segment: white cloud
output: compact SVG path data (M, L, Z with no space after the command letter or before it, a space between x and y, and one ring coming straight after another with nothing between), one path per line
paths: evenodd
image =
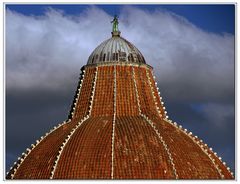
M205 32L192 24L182 17L166 11L159 10L152 13L135 8L127 6L122 9L120 16L120 29L124 37L136 45L144 55L147 63L153 66L158 80L162 86L169 91L169 97L175 100L181 95L181 99L190 100L201 98L208 101L208 97L220 99L234 91L234 35L224 34L223 35ZM30 16L26 16L7 10L6 27L7 89L24 89L41 88L55 90L76 84L74 80L79 74L81 66L85 65L88 57L96 46L106 39L110 37L111 27L110 22L112 17L100 9L93 6L80 14L75 16L66 15L62 12L53 9L49 9L44 16L38 17Z
M51 9L45 15L41 17L24 16L9 10L7 11L6 26L6 40L7 87L9 89L24 89L39 88L37 87L56 90L63 87L75 79L73 78L80 73L79 69L86 63L88 56L97 44L106 38L106 34L109 33L108 27L103 25L110 22L110 17L105 13L98 9L94 8L77 17L72 17L66 16L62 13Z
M169 12L163 11L157 11L151 14L142 10L127 8L122 17L123 21L127 20L129 24L123 24L122 26L127 38L132 39L132 42L137 45L144 55L148 63L154 66L155 72L161 84L170 91L172 91L171 96L174 100L179 98L178 94L182 94L182 99L189 99L193 100L197 95L216 97L220 98L234 90L234 36L227 34L220 35L206 32L198 28L183 18Z

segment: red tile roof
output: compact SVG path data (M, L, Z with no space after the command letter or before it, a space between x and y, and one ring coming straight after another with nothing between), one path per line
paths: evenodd
M190 132L185 130L168 119L152 73L152 68L145 64L133 64L115 63L111 65L106 64L92 65L87 65L81 75L80 83L73 104L69 120L56 127L51 132L44 136L30 149L24 154L19 159L7 175L7 179L112 179L221 179L233 179L233 177L227 168L208 146L203 143Z

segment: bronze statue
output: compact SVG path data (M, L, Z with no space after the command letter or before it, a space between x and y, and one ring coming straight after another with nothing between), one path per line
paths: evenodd
M117 15L115 15L113 20L110 22L114 24L113 25L112 31L114 32L118 32L118 20Z

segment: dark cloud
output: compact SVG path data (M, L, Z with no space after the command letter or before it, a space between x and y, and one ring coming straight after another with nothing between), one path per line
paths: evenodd
M68 92L39 90L39 91L34 90L24 91L7 91L6 100L6 134L7 168L8 169L20 154L28 147L43 135L47 132L54 126L58 124L67 119L68 114L73 97L76 86L75 85L68 89ZM77 84L77 78L75 78Z
M235 155L234 151L235 139L235 131L234 133L235 128L234 108L231 104L216 104L212 103L206 104L199 103L201 104L191 104L183 102L170 102L166 103L166 107L171 111L168 112L169 116L179 124L191 131L200 138L211 147L218 153L218 155L222 157L224 161L226 161L229 166L234 170L235 162Z
M44 16L25 16L9 10L6 13L6 120L6 135L7 169L22 151L52 127L66 119L77 84L81 66L86 64L88 57L95 47L110 36L111 29L110 22L112 17L100 9L93 6L80 14L73 16L66 15L62 12L49 8ZM154 67L154 72L156 76L162 96L168 111L170 118L178 122L200 137L217 151L234 171L234 124L234 43L234 36L224 33L220 34L210 33L200 29L184 18L170 12L159 9L153 12L145 11L125 5L120 13L120 28L123 37L135 44L143 54L148 64Z

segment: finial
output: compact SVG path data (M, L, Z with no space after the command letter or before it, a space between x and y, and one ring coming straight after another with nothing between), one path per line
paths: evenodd
M118 29L118 22L119 24L117 15L115 15L113 20L110 22L113 24L112 29L112 36L120 36L120 31Z

